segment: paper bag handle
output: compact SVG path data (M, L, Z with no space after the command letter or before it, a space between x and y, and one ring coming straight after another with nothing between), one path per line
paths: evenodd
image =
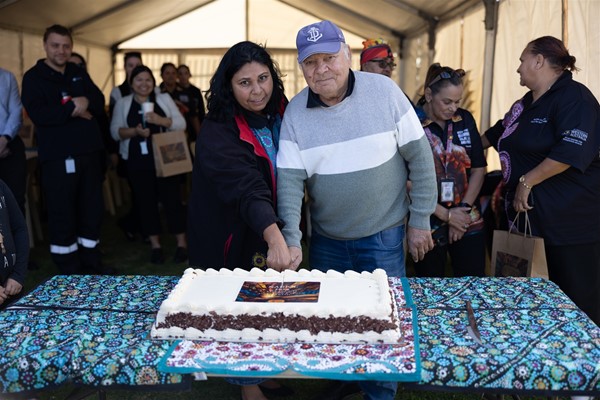
M528 237L527 234L530 237L534 236L532 234L531 224L528 215L527 211L524 211L525 217L525 223L523 235L524 237ZM515 217L511 223L509 231L511 232L515 231L515 226L518 226L519 219L521 212L517 212L516 216ZM518 232L519 232L517 228L516 230Z

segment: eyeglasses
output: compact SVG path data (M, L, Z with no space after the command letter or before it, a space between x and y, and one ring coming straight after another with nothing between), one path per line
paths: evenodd
M393 69L397 66L396 65L393 61L390 60L390 61L383 59L375 59L367 61L377 63L380 68L384 69L388 67L392 69Z
M435 78L429 83L428 87L430 87L439 81L443 79L450 79L454 76L456 76L460 78L464 77L466 73L463 69L456 69L458 70L447 71L443 71Z

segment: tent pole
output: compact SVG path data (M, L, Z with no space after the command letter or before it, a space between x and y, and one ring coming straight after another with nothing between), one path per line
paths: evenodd
M569 35L568 34L568 0L562 0L562 40L566 47L568 48Z
M397 39L398 43L398 80L397 84L402 88L404 83L405 61L403 52L405 43L405 39L404 35L403 35L398 32L394 31L393 34L396 39Z
M482 103L480 126L480 131L483 132L490 127L491 102L492 94L493 68L497 27L498 13L498 0L483 0L485 8L485 31L486 29L485 40L484 61L483 68Z
M438 24L438 20L434 18L429 18L428 21L428 60L427 69L435 60L435 56L436 34L436 29Z
M249 4L248 0L245 0L245 40L248 41L250 40L249 35L249 29L250 24L249 17Z

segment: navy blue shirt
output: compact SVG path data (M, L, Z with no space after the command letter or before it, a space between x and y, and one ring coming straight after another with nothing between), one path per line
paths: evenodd
M570 165L566 171L551 177L532 187L529 203L534 208L528 212L531 222L533 235L543 237L549 245L561 245L589 244L600 241L600 105L591 92L583 85L572 80L572 72L565 71L548 91L534 103L531 91L515 103L505 117L485 133L488 140L499 152L507 192L506 203L509 221L515 217L512 202L519 178L537 166L546 158Z

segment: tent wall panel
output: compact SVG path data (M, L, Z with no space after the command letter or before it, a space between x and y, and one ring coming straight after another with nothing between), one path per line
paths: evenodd
M407 95L415 102L422 93L422 86L425 79L428 67L427 46L427 34L422 34L420 36L406 40L404 46L405 59L403 67L402 88Z
M569 0L568 5L567 17L568 27L568 44L569 52L577 58L576 64L581 70L574 75L575 79L585 84L593 92L597 99L600 99L600 29L598 29L598 23L600 20L600 1L596 0Z
M485 38L485 32L483 23L484 15L483 7L470 12L462 18L456 20L440 29L436 35L436 49L434 61L451 67L455 69L461 68L468 72L465 83L465 92L463 96L463 106L473 113L476 121L480 121L481 109L481 93L483 74L482 56L484 52Z
M544 35L550 35L561 38L561 1L531 0L506 0L500 3L496 50L494 66L493 98L491 108L491 121L492 125L505 114L513 103L525 93L527 89L519 86L519 77L516 71L519 65L519 58L524 48L529 41Z
M112 70L111 66L112 58L112 54L110 50L95 46L85 46L85 53L81 53L86 59L88 72L95 83L103 92L107 103L112 87ZM79 52L80 46L75 45L75 51Z

